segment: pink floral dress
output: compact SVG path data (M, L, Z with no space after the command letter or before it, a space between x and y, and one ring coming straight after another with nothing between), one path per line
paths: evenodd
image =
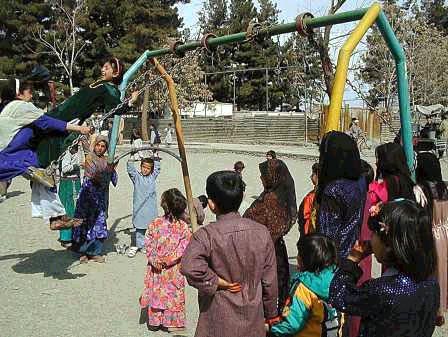
M180 260L191 238L191 233L187 224L181 220L175 220L169 216L163 216L155 219L148 227L146 234L145 244L148 261L147 272L144 281L145 288L140 299L140 304L142 308L147 308L148 314L148 325L157 327L161 325L165 327L185 327L185 280L180 271ZM154 266L159 263L164 263L165 265L160 272Z

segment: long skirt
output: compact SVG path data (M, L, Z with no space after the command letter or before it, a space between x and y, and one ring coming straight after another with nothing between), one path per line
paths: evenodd
M72 237L74 248L87 255L101 255L103 241L107 238L108 234L106 219L106 195L107 191L105 188L98 185L88 178L84 178L83 182L76 205L75 213L75 217L84 220L81 226L73 228Z
M277 266L278 288L278 309L280 315L288 295L289 291L289 280L290 276L288 256L287 253L287 249L283 238L281 238L276 241L274 245L275 249Z
M67 216L72 217L74 216L75 212L76 201L81 187L81 183L79 178L61 178L58 193L61 201L65 208L66 214ZM64 229L60 230L60 234L59 238L61 242L70 242L72 237L72 229Z

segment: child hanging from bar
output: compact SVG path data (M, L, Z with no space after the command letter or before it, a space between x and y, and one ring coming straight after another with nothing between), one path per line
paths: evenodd
M90 149L90 144L86 139L82 142L84 150L87 154L85 158L84 171L84 178L76 205L75 213L75 217L84 220L80 227L74 227L72 237L72 246L73 250L81 253L80 262L85 264L90 260L96 262L105 262L105 258L102 255L103 244L108 235L107 224L107 212L108 190L110 182L116 187L118 178L114 164L108 164L106 154L108 147L108 141L107 137L101 136L97 136L94 143L92 152Z
M127 254L131 259L135 256L138 250L144 250L145 233L149 223L151 223L158 215L157 205L156 182L158 176L160 172L160 158L156 156L152 158L142 158L140 164L140 172L135 168L134 163L127 161L127 172L134 186L133 199L133 213L132 222L135 229L134 236L131 241L132 241L131 246Z
M66 149L63 144L68 144L66 131L77 131L85 134L90 132L90 128L68 123L66 121L77 120L79 125L92 114L98 107L112 108L120 103L120 94L115 85L120 83L123 75L123 66L117 58L111 58L102 66L102 78L90 86L82 89L53 110L47 113L28 102L32 99L32 91L23 93L19 99L10 103L4 108L0 117L0 149L5 146L4 150L0 152L0 181L7 181L19 175L23 175L39 183L32 184L32 215L49 220L51 229L68 228L79 223L75 220L68 218L55 190L51 189L54 185L54 179L38 166L45 167L53 160L57 159ZM128 103L115 112L124 113L134 103L138 96L138 92L133 92ZM76 138L72 136L68 136L70 141ZM28 104L22 104L24 99Z
M17 99L7 105L0 116L1 128L0 148L5 148L0 154L0 181L10 179L28 172L31 178L49 187L55 186L52 177L46 176L44 170L39 170L38 167L47 167L51 161L57 159L66 149L63 144L67 137L76 138L71 135L67 135L66 131L74 131L86 134L90 132L90 128L80 126L89 117L99 108L112 109L120 103L120 93L116 85L121 82L123 74L123 65L115 57L104 63L102 70L102 78L88 87L82 89L51 111L47 112L37 108L30 102L32 98L32 88L28 87L22 89L19 93ZM125 112L137 99L138 93L133 91L129 103L116 111L117 114ZM76 121L76 124L70 124L69 121Z

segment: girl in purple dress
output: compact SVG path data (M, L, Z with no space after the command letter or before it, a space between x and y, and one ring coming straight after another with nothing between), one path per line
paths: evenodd
M101 255L104 241L108 235L107 225L106 221L107 217L107 208L108 190L110 182L116 187L118 177L114 167L107 163L107 159L105 155L108 147L108 142L107 137L99 136L95 139L93 151L86 156L85 165L84 178L76 205L75 216L77 218L83 219L82 225L73 229L72 240L74 249L81 253L80 262L85 263L91 260L95 262L105 262L105 258ZM89 146L84 144L85 148Z
M367 190L364 178L361 175L361 162L358 148L353 139L345 133L333 131L324 135L320 147L318 185L315 199L318 207L317 216L317 231L331 238L337 245L340 259L346 257L359 236L363 217L364 204Z
M361 321L359 337L370 337L379 336L398 337L409 336L430 337L434 331L439 303L439 285L434 275L437 267L437 259L431 227L430 217L427 212L413 201L403 199L399 199L383 205L379 215L369 219L369 228L373 233L370 244L357 242L346 259L342 259L340 266L331 283L329 302L334 308L351 315L361 316ZM378 261L387 266L387 270L381 277L369 280L360 285L356 285L362 273L358 265L361 260L372 253Z

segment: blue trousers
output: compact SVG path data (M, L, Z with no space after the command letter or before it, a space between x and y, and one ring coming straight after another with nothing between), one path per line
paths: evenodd
M146 229L143 229L135 228L135 231L132 238L130 238L134 241L130 243L132 244L130 245L138 247L140 249L141 249L145 247L145 235Z
M87 241L79 247L79 252L86 255L91 256L97 256L102 254L102 251L104 243L104 239L96 239L91 241Z

